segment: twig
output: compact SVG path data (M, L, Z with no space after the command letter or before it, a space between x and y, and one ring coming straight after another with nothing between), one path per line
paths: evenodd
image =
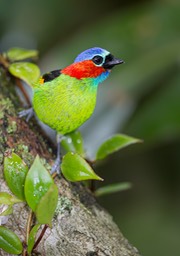
M6 70L7 68L8 70L9 63L5 57L1 54L0 55L0 64L2 64Z
M24 88L22 84L22 81L18 78L15 79L17 85L22 93L24 97L25 98L27 103L29 104L27 105L31 105L31 103L27 94L27 93Z

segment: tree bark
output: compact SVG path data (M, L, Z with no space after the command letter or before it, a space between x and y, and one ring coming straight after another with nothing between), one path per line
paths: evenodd
M113 221L111 216L97 203L91 192L80 183L72 183L67 181L63 178L60 179L56 178L55 181L59 189L59 200L56 212L53 221L52 229L47 228L45 234L36 249L37 253L33 255L37 255L84 256L139 256L137 249L130 245L119 230L117 226ZM44 138L40 129L34 120L27 124L24 120L18 118L17 114L21 105L15 91L15 83L7 76L6 71L0 68L0 191L9 191L3 178L3 159L5 155L12 151L18 153L29 167L37 154L42 158L47 166L52 164L54 157L52 153L51 143ZM4 225L12 230L24 241L25 237L27 222L29 211L28 207L23 204L16 204L14 208L13 214L2 218ZM0 255L10 255L0 249Z

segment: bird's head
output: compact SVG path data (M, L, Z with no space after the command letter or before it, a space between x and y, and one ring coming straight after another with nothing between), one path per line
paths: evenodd
M115 65L122 64L124 61L120 59L114 57L111 53L104 49L98 47L94 47L86 50L79 54L74 61L74 63L67 67L61 70L61 73L63 73L72 77L74 77L78 79L89 78L95 78L97 85L100 81L101 82L107 78L111 70Z

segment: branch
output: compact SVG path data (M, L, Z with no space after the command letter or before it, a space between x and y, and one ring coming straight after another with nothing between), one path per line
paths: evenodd
M62 178L59 180L56 176L55 180L59 190L59 200L57 209L53 221L52 229L48 228L35 250L41 255L62 256L112 256L139 256L138 251L127 241L119 230L116 224L112 221L112 217L98 204L92 194L80 183L71 183ZM0 67L0 175L1 178L0 183L2 191L8 191L2 175L3 169L3 157L5 153L13 150L22 157L26 164L30 166L34 158L38 153L41 158L44 158L47 164L52 164L54 157L51 152L51 143L46 141L42 135L40 129L34 121L28 124L23 120L19 119L17 115L20 105L19 101L15 93L14 85L7 77L4 70ZM25 240L25 235L23 231L27 225L28 209L22 204L17 204L12 216L10 214L6 225L20 236L21 240ZM0 250L0 255L6 255L8 254Z

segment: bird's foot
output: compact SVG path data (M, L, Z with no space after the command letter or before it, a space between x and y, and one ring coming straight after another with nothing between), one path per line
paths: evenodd
M26 117L26 119L27 123L34 114L33 108L30 108L19 112L18 115L20 118L25 117Z
M61 173L60 168L61 161L60 157L57 157L51 169L51 173L50 171L51 175L55 173L55 172L60 176Z

